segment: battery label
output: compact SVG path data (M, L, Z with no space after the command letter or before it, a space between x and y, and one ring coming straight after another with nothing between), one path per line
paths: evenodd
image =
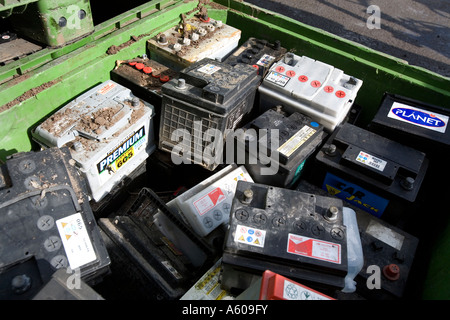
M129 160L133 157L138 150L140 150L142 145L146 144L147 138L145 134L145 130L144 126L134 133L117 147L117 148L109 153L97 164L97 168L99 173L100 174L106 170L110 173L114 173L119 169Z
M211 64L207 64L203 66L200 68L196 70L198 71L207 74L211 75L212 74L220 70L221 68L221 67Z
M56 221L57 226L69 263L71 269L73 270L95 260L96 256L82 217L80 213L77 213Z
M98 93L104 95L113 89L116 85L113 83L109 83L107 84L98 91Z
M308 126L304 126L303 128L298 131L288 140L280 147L276 150L280 153L288 157L293 153L309 139L316 131L316 130Z
M330 297L320 293L305 286L292 282L288 280L284 280L283 289L283 298L287 300L335 300Z
M275 57L267 54L264 54L263 57L260 58L256 64L264 67L270 65L271 62L275 60Z
M291 78L280 73L279 72L271 71L267 76L265 80L276 84L283 87L288 83Z
M355 184L346 181L330 173L327 173L323 183L322 188L330 194L350 203L366 211L379 218L385 210L390 200L388 200L366 190L367 189L362 188Z
M203 215L207 212L226 199L226 197L222 190L218 187L194 202L193 204L197 211L200 216Z
M377 222L372 220L369 224L366 229L366 233L400 251L403 245L405 237L402 235L396 232L390 228L384 226Z
M441 114L428 112L429 111L413 107L402 103L394 102L388 114L388 117L393 119L431 130L442 133L445 133L448 123L449 117Z
M338 264L342 263L341 262L341 245L330 242L315 239L294 234L289 233L288 237L287 250L288 253L299 255L319 260L326 261Z
M260 247L264 247L264 243L266 234L266 232L267 231L241 225L237 225L234 240L236 242L243 243L249 245Z
M387 162L381 159L371 155L362 151L361 151L356 158L356 162L357 161L375 169L381 171L383 171L387 163Z

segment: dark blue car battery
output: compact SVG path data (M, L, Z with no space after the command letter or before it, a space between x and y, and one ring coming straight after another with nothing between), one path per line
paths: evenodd
M260 76L264 77L272 65L280 59L287 52L286 48L283 48L279 40L277 40L272 43L264 39L259 39L251 37L246 41L230 55L223 61L233 66L238 63L242 63L252 65L257 69Z
M230 225L225 240L222 261L221 287L230 292L236 292L247 289L255 277L260 276L266 270L271 270L282 275L301 281L318 290L343 288L348 269L347 229L343 222L343 200L331 197L324 197L288 189L247 182L239 181L232 207L230 219ZM334 219L329 219L331 211Z
M99 282L109 270L110 258L101 237L89 203L86 183L80 177L76 170L68 148L51 148L36 152L25 152L12 155L2 167L2 181L6 182L0 190L0 281L9 283L6 290L0 291L3 298L18 298L10 285L13 281L19 281L23 290L29 291L22 286L26 282L45 284L57 269L65 269L77 271L82 280L89 284ZM23 275L22 280L15 278ZM36 286L28 289L38 289Z
M413 235L384 221L357 207L349 204L356 214L364 257L364 264L361 271L355 278L357 291L354 293L341 294L340 298L351 299L355 295L372 300L383 300L400 299L405 298L413 269L415 265L415 257L418 249L419 239ZM327 192L319 187L310 183L305 180L301 180L295 190L327 196Z
M308 116L295 112L289 115L284 112L281 106L274 109L270 109L246 125L242 127L242 131L236 131L236 162L243 163L255 182L280 187L291 187L300 177L306 162L319 147L327 136L323 126L313 120Z
M98 219L109 252L111 256L111 276L102 283L97 291L107 298L132 298L158 300L165 299L179 299L193 284L213 263L214 255L208 246L189 229L165 204L151 189L143 188L130 207L125 206L109 217ZM161 231L155 218L158 213L164 215L179 228L178 236L186 241L192 252L185 252L174 244L172 240ZM200 255L204 258L201 264L191 261L192 254Z
M172 80L163 85L161 90L163 95L159 137L159 148L176 156L180 163L194 163L202 166L209 170L214 170L221 161L224 142L228 133L240 125L250 113L254 105L256 90L261 78L254 67L246 64L238 64L234 66L207 58L205 58L180 71L179 80Z
M403 225L408 219L412 220L412 210L406 217L404 213L407 206L412 207L419 193L421 185L427 172L429 161L424 153L351 124L345 123L336 129L316 155L316 167L314 171L314 175L310 175L309 179L333 195L395 225L398 223Z

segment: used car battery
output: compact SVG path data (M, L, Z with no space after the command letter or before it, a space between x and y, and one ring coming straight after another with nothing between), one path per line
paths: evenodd
M226 24L219 20L215 20L210 18L206 21L197 17L188 19L182 18L182 21L177 25L163 32L148 40L148 48L151 59L155 60L167 66L176 71L179 71L204 58L209 58L213 60L222 61L237 48L241 37L241 30L235 28Z
M432 105L400 95L386 93L378 110L374 117L368 125L368 130L419 150L425 152L430 161L439 163L439 161L443 159L442 154L450 154L450 131L448 124L450 116L450 111L446 108Z
M154 114L154 106L138 98L128 89L113 81L109 80L91 89L60 109L35 128L32 132L32 138L44 148L68 146L80 172L87 181L91 198L98 202L110 192L126 177L142 164L155 149L153 120Z
M297 111L306 114L324 126L329 133L347 118L350 109L354 102L358 92L364 82L331 65L310 58L306 56L298 56L288 51L281 60L271 67L258 90L260 97L260 110L263 112L278 105L283 105L290 112Z
M410 212L406 218L403 213L406 205L414 203L419 192L423 180L427 171L429 161L424 153L348 123L344 123L336 129L316 155L316 169L312 180L315 184L320 185L331 194L393 224L403 224L408 219L413 218Z
M165 83L172 79L178 78L178 72L154 60L140 57L128 60L118 61L116 66L110 73L112 80L130 89L135 95L154 106L156 115L159 115L153 119L155 128L159 128L159 118L162 99L161 87Z
M259 39L251 37L246 41L230 55L223 61L233 66L238 63L242 63L252 65L256 67L260 76L264 77L272 65L278 61L287 52L286 48L282 47L280 41L278 40L272 43L264 39Z
M262 275L261 279L255 282L247 289L243 293L236 297L236 300L337 300L334 298L326 295L313 289L303 285L286 277L280 275L269 270L266 270Z
M356 293L361 297L372 300L403 299L407 290L408 282L414 263L416 253L418 249L419 239L413 235L384 221L361 209L353 205L348 205L356 212L356 216L364 257L364 264L360 272L355 278L357 285ZM296 189L302 192L306 192L326 195L328 192L302 179ZM343 294L341 298L349 298L349 295ZM371 285L370 289L367 284Z
M323 129L324 127L307 116L297 112L288 115L280 108L270 109L246 125L242 127L242 131L236 131L236 163L245 163L245 167L253 178L255 182L280 187L284 187L289 188L296 183L301 175L305 163L320 146L328 134ZM275 133L279 138L275 146L272 141ZM274 172L264 172L264 167L268 170L272 167Z
M232 203L235 193L237 182L242 180L253 182L252 178L243 165L238 167L236 164L231 164L183 193L168 203L169 207L176 209L198 235L204 237L211 233L215 229L221 226L227 227L230 217L230 212Z
M8 159L2 170L2 174L7 174L5 187L0 190L0 279L4 276L17 276L17 274L5 272L11 267L19 267L23 261L33 257L36 262L35 272L24 272L25 276L33 280L31 273L39 276L42 283L48 282L55 270L62 268L78 271L82 280L90 284L98 280L108 272L110 262L108 253L102 240L88 200L86 183L78 174L67 147L62 148L51 148L36 152L17 153Z
M253 67L245 64L238 64L234 66L205 58L180 72L179 79L169 81L162 86L162 94L163 94L159 136L159 149L172 153L178 162L199 164L209 170L214 170L222 160L223 148L227 135L244 121L246 116L252 111L255 97L260 78Z
M348 234L348 229L344 222L344 211L354 215L354 211L343 207L342 200L332 197L327 197L254 183L239 181L231 212L230 223L223 249L221 282L223 288L231 293L247 289L256 276L261 276L264 271L268 269L317 289L342 289L347 287L345 279L350 272L348 256L350 252L348 249L349 241L353 236Z

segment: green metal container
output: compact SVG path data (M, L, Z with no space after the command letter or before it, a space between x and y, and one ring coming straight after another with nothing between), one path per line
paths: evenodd
M37 149L30 138L30 130L55 111L95 85L108 79L118 60L130 59L147 53L147 40L161 32L179 23L181 14L191 16L197 12L199 1L161 0L152 1L121 14L96 26L91 33L77 41L60 48L47 48L0 68L0 159L4 161L7 156L17 152ZM450 107L450 79L420 67L411 66L403 60L381 53L279 14L236 0L218 0L207 4L209 16L242 30L242 42L250 37L263 38L269 41L280 40L283 47L292 49L297 55L305 55L332 65L364 81L355 102L363 107L358 122L364 127L375 114L386 91L445 107ZM417 296L424 299L450 299L450 267L450 229L445 218L431 221L424 216L424 224L429 223L431 229L438 223L436 241L429 244L428 256L416 259L426 259L426 266L421 274L423 281L416 285ZM58 26L59 19L67 14L67 6L75 3L89 12L89 3L85 1L65 1L63 6L55 1L40 1L35 4L50 22L46 27L46 36L41 40L52 46L57 46L89 32L89 26L83 27L78 35ZM446 212L443 198L434 200L428 216L436 212ZM83 23L88 24L91 18L87 17Z

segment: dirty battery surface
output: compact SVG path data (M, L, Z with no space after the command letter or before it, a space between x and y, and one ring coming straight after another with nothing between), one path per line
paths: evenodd
M348 269L347 250L347 229L343 222L343 211L342 200L336 198L324 197L288 189L272 187L265 185L239 181L230 216L230 226L225 240L222 261L222 287L231 292L235 290L243 290L249 287L253 276L260 276L267 269L293 279L300 279L305 283L311 283L316 286L322 286L326 288L343 288ZM334 218L327 219L328 215Z
M155 149L153 119L155 113L152 105L138 98L128 89L113 81L109 80L93 88L68 104L47 119L32 131L33 139L45 148L67 146L81 173L87 180L91 198L98 202L117 186L120 181L140 166Z
M286 52L286 48L283 48L278 40L273 43L271 43L264 39L259 39L251 37L246 41L230 55L223 61L233 66L238 63L242 63L256 66L259 75L263 77L265 76L271 66L279 60Z
M328 132L333 131L339 124L345 120L363 82L359 79L346 74L341 70L323 62L304 56L298 56L288 51L277 64L276 62L270 69L258 90L260 97L260 108L261 112L282 104L288 112L298 111L307 115L324 126Z
M245 166L253 178L255 182L280 187L291 187L298 179L301 175L303 167L308 159L322 143L327 135L324 131L324 127L307 116L297 112L288 115L283 112L282 108L270 109L243 127L242 135L236 135L236 158L238 163L245 163ZM271 141L277 137L278 135L278 140ZM245 156L245 160L241 158Z
M387 220L393 224L400 223L407 218L402 214L405 205L414 203L418 194L428 168L428 160L424 153L348 123L344 123L334 131L316 156L318 169L322 169L322 173L318 173L313 180L325 190L334 195L376 216Z
M180 163L195 163L201 165L209 170L214 170L221 161L224 143L228 133L239 125L246 115L250 113L253 107L256 91L260 78L253 67L245 64L232 65L206 58L181 71L178 80L173 79L162 86L162 92L163 96L159 136L159 148L177 157Z
M78 272L83 280L88 283L94 283L109 271L110 259L100 235L89 203L86 182L79 177L67 147L62 148L51 148L36 152L17 153L10 158L2 168L2 178L6 183L0 190L0 280L2 288L9 288L5 291L0 291L3 298L11 299L20 298L16 292L21 292L25 297L39 289L38 283L45 284L56 270L62 268ZM22 274L29 279L30 286L25 286L26 280L18 281L23 285L14 287L10 283L15 277Z
M148 41L148 48L151 59L155 60L171 68L177 72L204 58L209 58L213 60L222 61L234 50L237 48L241 35L241 30L235 28L226 24L219 20L210 19L204 20L198 17L194 17L186 20L184 18L179 24L159 34Z

